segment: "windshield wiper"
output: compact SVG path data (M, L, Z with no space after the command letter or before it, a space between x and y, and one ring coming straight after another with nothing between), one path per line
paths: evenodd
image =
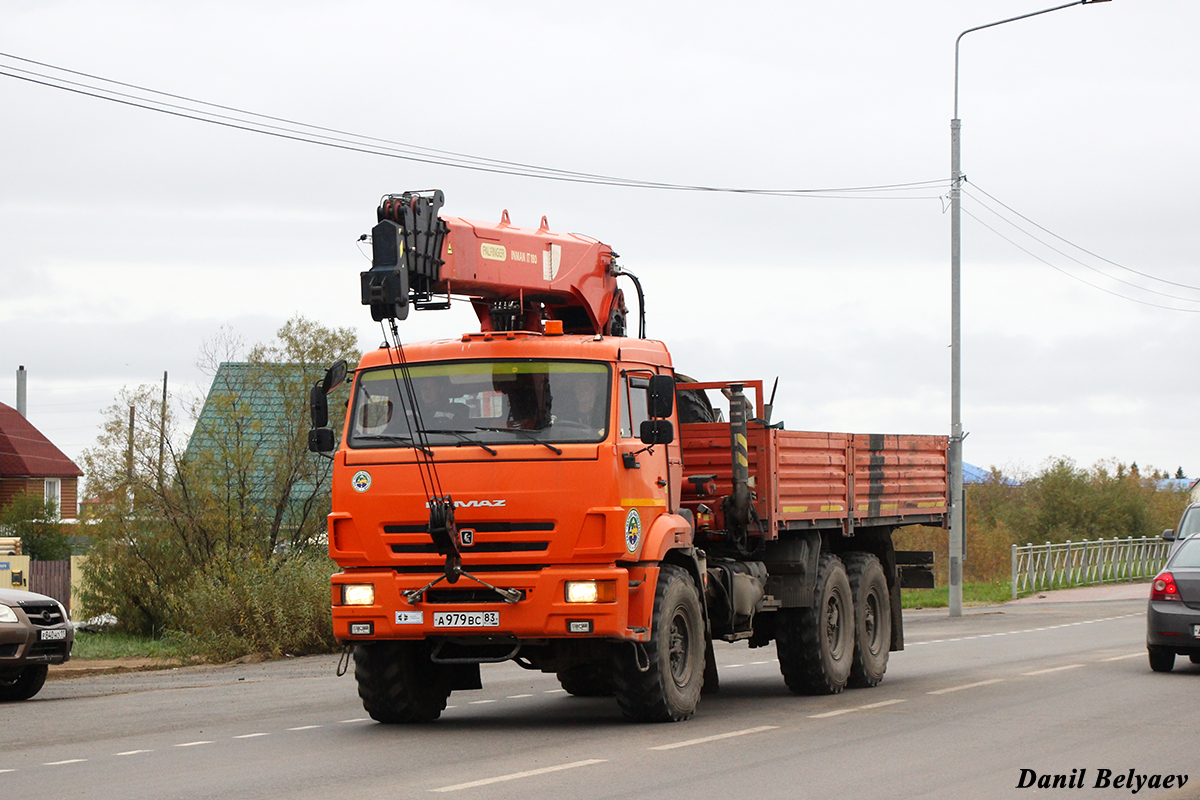
M479 446L490 454L494 456L498 455L497 451L480 441L469 438L466 434L471 433L469 431L454 429L421 429L416 432L427 435L445 433L457 436L461 441L455 445L460 446L462 444L471 444Z
M548 448L558 455L562 455L563 451L555 446L545 441L538 438L533 434L524 429L518 428L496 427L486 427L476 426L476 430L517 433L532 442Z
M396 444L404 444L419 450L431 456L433 455L432 451L425 447L415 443L411 437L382 434L365 434L351 437L355 441L375 441L386 442Z

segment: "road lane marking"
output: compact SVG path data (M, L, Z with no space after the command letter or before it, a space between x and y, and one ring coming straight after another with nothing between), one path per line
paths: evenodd
M757 665L773 663L769 660L764 660L762 661L755 661L749 663L752 665Z
M562 688L558 689L546 690L542 693L552 694L555 693L566 693L566 690Z
M369 718L356 718L352 719L342 720L341 719L340 724L346 724L371 721Z
M1033 676L1069 670L1086 666L1082 664L1071 664L1073 665L1068 665L1043 669L1024 673L1020 673L1024 676Z
M0 769L0 774L14 772L18 771L15 769Z
M432 789L433 792L450 792L530 777L606 762L608 759L591 759L555 766L547 767L488 778L475 781Z
M247 739L267 736L271 734L260 731L259 733L253 733L235 736L232 738L237 739Z
M122 752L115 754L117 756L127 756L145 753L153 752L153 750L145 749L137 749L139 750L134 750Z
M719 668L723 669L732 668L736 668L746 666L743 664L730 664L728 665L724 665Z
M533 694L519 694L517 695L507 696L506 700L507 699L519 699L533 697Z
M818 714L808 715L809 718L816 719L828 718L853 712L859 710L856 708L844 708Z
M887 700L861 706L858 708L865 709L873 709L906 702L905 699L897 698L895 699Z
M926 693L930 695L940 695L1002 682L1005 679L990 679L973 683L932 691Z
M1068 627L1072 627L1103 622L1119 620L1134 617L1143 616L1145 612L1134 613L1103 618L1099 618L1058 625L986 634L980 634L955 638L947 638L916 642L906 642L906 647L943 643L966 641L973 639L995 636L1013 635L1048 631Z
M173 745L176 747L190 747L202 745L212 744L212 741L195 741Z
M1134 653L1101 659L1104 662L1110 662L1139 657L1145 657L1147 653L1143 652Z
M312 725L308 725L288 728L289 731L298 731L314 729L322 727L321 725L316 724Z
M779 726L760 726L757 727L703 737L699 738L662 745L648 748L653 751L663 751L715 741L771 730L777 729Z
M45 766L54 766L63 765L86 762L88 759L69 759L65 760L53 762L49 762L42 764Z
M485 699L481 700L471 701L468 703L473 705L478 704L488 704L498 702L497 700L493 699Z

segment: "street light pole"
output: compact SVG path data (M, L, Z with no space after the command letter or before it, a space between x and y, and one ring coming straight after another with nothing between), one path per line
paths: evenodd
M961 214L961 186L964 178L960 162L960 137L961 123L958 112L959 66L959 52L961 39L968 33L1078 5L1110 1L1106 0L1075 0L1065 4L971 28L960 33L955 44L954 97L954 113L951 123L951 293L951 431L948 456L950 465L949 594L949 616L956 617L962 616L962 569L963 547L965 539L962 446L964 438L961 419L961 315L960 292L961 253L960 238Z

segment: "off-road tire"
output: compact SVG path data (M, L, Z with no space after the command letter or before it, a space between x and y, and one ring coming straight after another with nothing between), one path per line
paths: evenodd
M1175 655L1174 651L1157 648L1148 648L1148 656L1151 669L1156 672L1170 672L1173 668L1175 659Z
M563 689L573 696L582 697L606 697L614 695L614 685L612 673L612 665L607 662L594 662L577 665L559 672L555 675Z
M430 661L428 645L424 642L383 641L357 644L354 649L355 677L364 708L373 719L382 723L421 723L436 720L444 709L450 692L448 671L443 666Z
M19 701L29 699L38 693L44 685L48 672L48 666L44 664L26 666L16 678L10 681L0 680L0 702Z
M854 613L851 588L843 563L837 556L822 553L819 562L812 606L807 608L784 608L776 613L776 644L781 672L789 689L797 694L824 695L841 693L849 680L854 653Z
M684 569L664 563L660 569L656 587L650 640L642 645L623 643L614 647L614 693L623 715L629 720L641 722L675 722L688 719L694 712L703 686L706 638L699 591L695 582Z
M874 687L880 683L886 671L891 643L891 620L890 595L883 567L875 555L862 552L853 552L843 556L851 591L855 624L855 638L854 651L848 686L852 688Z

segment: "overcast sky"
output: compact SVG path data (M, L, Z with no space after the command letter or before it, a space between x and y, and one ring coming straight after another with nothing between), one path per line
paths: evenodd
M295 314L359 330L363 348L377 347L382 335L359 300L358 273L368 265L356 244L383 193L441 187L450 215L494 221L508 208L514 224L589 234L611 245L647 288L648 335L668 341L678 369L700 379L780 379L776 417L793 429L948 433L950 420L949 131L953 108L955 37L965 29L1044 8L1046 0L958 0L744 3L562 2L212 3L8 1L0 7L0 68L71 77L11 56L267 115L396 142L553 168L667 183L761 189L817 189L937 182L922 190L804 198L636 189L538 180L350 152L210 125L0 75L0 401L14 405L17 365L29 370L29 419L72 458L94 443L102 416L122 386L159 382L165 369L174 390L203 394L210 379L196 365L199 348L224 325L255 343ZM1059 455L1086 465L1106 458L1200 475L1195 356L1200 307L1200 197L1192 184L1200 174L1200 5L1193 0L1116 0L1058 11L967 35L962 44L959 114L963 122L963 415L967 463L1030 470ZM400 329L409 342L478 329L470 309L416 314Z

